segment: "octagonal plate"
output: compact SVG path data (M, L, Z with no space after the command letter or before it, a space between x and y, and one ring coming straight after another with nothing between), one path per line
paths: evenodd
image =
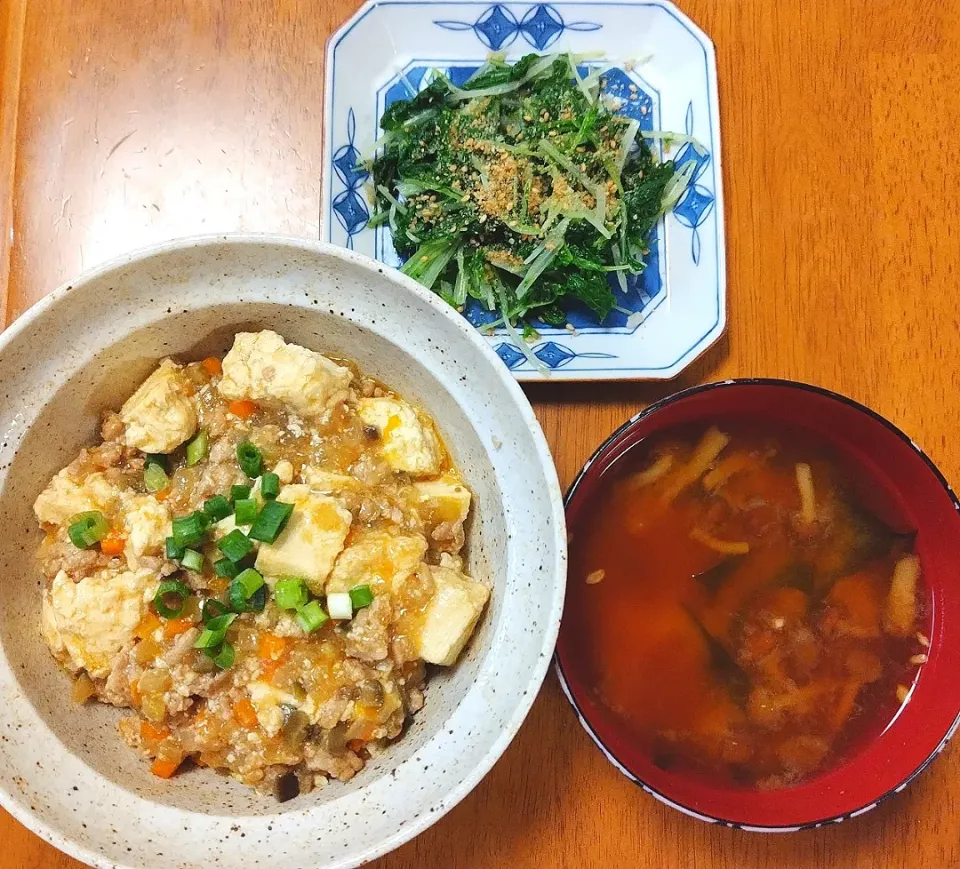
M678 374L718 338L725 327L725 265L719 123L713 43L669 2L563 2L545 3L433 2L429 0L375 0L365 5L329 39L327 50L321 237L398 267L400 261L391 244L389 228L369 229L368 176L357 164L379 135L379 119L387 106L425 86L439 70L459 84L466 80L493 50L504 51L512 61L529 52L603 53L604 89L623 103L620 111L638 119L642 129L676 131L696 138L699 148L689 143L660 154L681 164L695 162L693 182L673 212L655 228L645 273L631 280L626 295L617 290L618 308L600 325L587 310L572 310L569 319L572 330L537 325L540 337L531 349L543 366L534 368L501 328L487 338L520 380L583 380L668 379ZM464 313L478 328L487 332L492 315L474 302Z

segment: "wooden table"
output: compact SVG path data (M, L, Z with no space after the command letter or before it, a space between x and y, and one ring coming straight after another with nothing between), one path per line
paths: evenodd
M674 384L529 388L566 485L596 444L630 413L683 385L730 376L779 375L826 385L866 402L914 435L951 479L960 481L960 420L959 163L955 120L960 116L960 25L948 4L914 0L790 0L682 0L683 9L711 35L717 45L725 162L730 323L726 338ZM358 0L155 0L149 3L100 0L0 0L0 274L8 322L64 280L116 254L164 238L221 230L263 230L317 238L321 165L322 63L326 36L355 9ZM746 869L960 867L960 753L954 748L903 794L862 819L818 832L779 837L743 834L694 822L648 798L613 770L581 731L551 675L519 736L484 782L433 829L378 863L379 867L610 867ZM0 866L76 867L0 811Z

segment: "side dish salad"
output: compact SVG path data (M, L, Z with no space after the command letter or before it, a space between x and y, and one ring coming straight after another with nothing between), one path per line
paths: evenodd
M659 162L644 138L687 139L681 135L641 132L639 121L616 113L618 101L602 94L603 72L577 66L584 59L568 54L543 56L531 54L511 65L495 54L460 88L440 73L413 98L392 103L380 121L385 134L377 141L369 168L375 190L375 210L370 225L389 224L395 249L406 260L402 270L461 310L471 297L501 316L489 326L503 325L513 334L519 324L529 336L535 320L555 327L566 324L566 305L582 301L601 322L618 306L614 287L627 292L627 278L644 270L650 230L680 199L690 180L692 164L678 170L672 161Z

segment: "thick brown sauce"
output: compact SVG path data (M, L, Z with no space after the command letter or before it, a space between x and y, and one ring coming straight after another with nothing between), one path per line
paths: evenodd
M922 664L925 647L922 581L909 600L908 630L890 628L888 595L897 560L911 553L912 538L888 530L852 498L843 470L823 446L797 433L718 424L730 439L705 473L675 494L705 430L682 429L637 446L610 472L614 477L572 530L572 566L567 614L599 699L620 717L659 766L702 776L717 784L771 788L793 784L835 765L891 720ZM815 491L816 519L804 518L796 463L809 465ZM723 554L702 540L724 543L747 544L746 554ZM667 472L653 482L657 467Z

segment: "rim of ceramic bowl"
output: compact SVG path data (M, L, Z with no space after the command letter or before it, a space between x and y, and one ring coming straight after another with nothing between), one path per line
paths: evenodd
M850 811L827 816L795 825L758 825L740 822L703 812L675 800L652 786L630 770L616 755L595 730L577 699L564 671L559 650L554 654L554 667L563 691L583 729L604 755L625 777L662 803L700 821L752 832L773 833L787 833L816 828L865 814L901 791L926 769L943 750L960 725L960 708L945 734L933 749L915 769L875 799ZM878 422L904 442L919 456L950 498L956 511L960 514L960 500L939 468L905 432L874 410L847 396L819 386L787 379L758 377L754 378L736 378L693 386L671 394L653 403L624 422L599 445L577 474L564 496L564 506L569 505L594 463L638 423L665 407L698 393L738 386L773 386L807 391L849 406Z
M557 578L551 600L549 620L545 620L542 632L543 653L532 670L513 712L482 759L465 778L455 784L434 810L404 825L403 830L356 856L357 863L332 862L331 866L359 865L387 854L429 828L465 798L489 772L513 740L528 715L548 671L559 630L566 588L566 537L564 501L551 451L530 402L516 380L499 358L470 324L437 296L409 277L361 254L329 243L279 234L232 232L180 237L145 246L110 259L65 282L31 306L0 334L0 355L17 336L43 317L69 293L82 292L85 285L106 273L175 250L224 244L243 245L271 245L312 252L342 260L384 277L434 308L450 326L462 332L487 360L501 383L511 396L534 439L537 457L545 473L551 506L555 557L551 572ZM28 804L0 785L0 805L24 826L59 850L91 866L106 869L139 869L132 865L109 860L99 853L81 845L36 817Z

